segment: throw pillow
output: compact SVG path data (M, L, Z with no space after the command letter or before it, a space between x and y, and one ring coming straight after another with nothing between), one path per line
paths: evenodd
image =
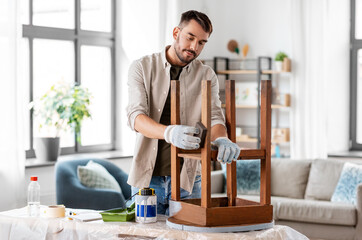
M311 169L309 174L309 178L306 189L305 199L318 200L323 200L330 201L340 177L341 172L344 164L344 162L339 160L321 159L317 159L312 162Z
M342 202L356 204L356 201L357 187L361 182L362 184L362 166L360 165L349 163L348 162L344 164L344 165L338 182L332 197L331 200L333 202Z
M255 195L259 194L260 186L260 160L244 160L240 161L237 161L236 165L237 177L237 194ZM226 164L222 164L221 163L224 174L226 180Z
M90 160L86 166L78 166L77 171L78 177L81 183L85 186L91 188L111 189L121 193L121 189L118 183L112 175L101 165L95 162L91 161Z

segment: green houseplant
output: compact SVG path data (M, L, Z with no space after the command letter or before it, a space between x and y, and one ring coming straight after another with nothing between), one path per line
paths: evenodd
M58 82L52 86L44 95L30 103L31 108L38 124L39 134L40 137L35 139L35 146L37 158L44 161L55 161L59 154L59 137L61 132L71 130L75 133L77 142L80 142L80 132L82 121L86 118L92 117L89 109L90 103L91 95L87 89L75 84L70 84L62 82Z
M287 54L284 54L286 53L280 51L280 52L277 53L274 60L275 60L275 67L277 71L281 71L282 69L282 65L284 58L288 58Z
M283 61L285 57L288 57L287 54L286 54L283 52L278 52L275 57L275 61Z

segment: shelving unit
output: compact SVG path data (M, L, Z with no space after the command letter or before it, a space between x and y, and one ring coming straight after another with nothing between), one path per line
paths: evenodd
M236 105L237 115L244 117L247 116L254 119L256 114L256 123L253 125L238 125L248 132L251 132L254 128L257 134L250 136L246 136L251 133L243 133L243 135L236 137L238 143L243 148L260 147L260 84L261 80L272 80L277 85L275 89L279 89L279 77L288 73L290 73L285 71L277 71L272 69L272 61L271 57L259 57L256 59L248 60L252 63L245 69L240 69L234 65L241 64L241 60L222 57L215 57L213 60L213 67L215 72L220 76L225 76L224 80L219 77L221 96L223 89L223 81L229 79L234 79L238 81L236 82L253 82L257 81L258 103L251 105ZM290 113L290 106L277 103L272 103L273 127L277 129L284 129L289 128L289 123L283 127L280 126L279 121L280 116ZM282 155L286 157L290 155L289 130L288 131L288 136L287 141L282 141L279 139L272 140L273 145L283 149ZM249 80L239 79L235 79L238 75L248 79ZM225 103L221 106L225 107ZM253 111L255 109L255 113L249 111ZM290 118L288 115L288 122Z

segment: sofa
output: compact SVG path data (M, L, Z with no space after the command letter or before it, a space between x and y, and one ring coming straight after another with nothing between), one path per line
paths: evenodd
M333 240L354 239L362 240L362 184L357 186L357 195L356 204L331 201L333 195L340 178L345 161L330 159L301 160L283 159L272 159L271 164L271 203L273 206L273 216L276 224L289 226L312 239L329 239ZM225 189L225 171L222 170L212 171L211 177L212 197L217 197L226 196ZM259 196L258 192L246 191L240 191L238 182L238 197L254 201L259 201Z
M107 160L103 159L84 159L64 160L62 161L58 160L55 166L56 192L56 196L57 204L62 204L69 208L104 210L123 207L126 204L126 200L131 196L131 186L127 184L128 175L121 170L118 166ZM90 160L104 167L114 178L120 186L121 192L110 189L92 188L84 186L80 181L77 175L77 170L78 166L86 166ZM131 204L128 201L127 204Z

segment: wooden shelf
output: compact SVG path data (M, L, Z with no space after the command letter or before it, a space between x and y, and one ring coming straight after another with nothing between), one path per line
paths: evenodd
M257 138L244 138L236 137L236 141L240 143L257 143ZM274 144L289 144L289 142L284 141L280 141L272 140L271 143Z
M178 157L180 157L196 160L201 160L201 154L193 153L180 153L179 152Z
M241 138L237 136L236 139L237 142L247 142L256 143L257 142L257 138L249 138L251 137L247 138Z
M256 109L257 107L257 105L237 105L234 107L238 108L245 109ZM290 106L279 105L277 104L272 104L271 108L274 109L289 109ZM222 104L222 107L225 108L225 104Z
M292 73L287 71L283 71L269 70L263 70L262 73L265 74L275 74L288 73Z
M256 70L221 70L216 72L218 73L216 74L235 74L233 75L240 74L256 74L259 72ZM289 73L285 71L268 70L262 70L262 74L272 74Z
M291 143L288 141L279 141L273 140L271 141L273 145L274 144L287 145Z
M288 109L291 107L289 106L275 104L272 104L271 108L272 106L272 109L282 109L280 108L284 109Z
M256 149L245 149L241 151L238 159L265 159L265 152L264 150ZM191 153L187 153L187 150L182 153L179 153L178 156L179 157L187 158L197 160L201 160L201 153L197 153L194 151ZM215 161L217 157L217 151L213 150L211 152L211 160L213 160Z
M217 71L217 74L257 74L257 70L220 70L222 71Z

